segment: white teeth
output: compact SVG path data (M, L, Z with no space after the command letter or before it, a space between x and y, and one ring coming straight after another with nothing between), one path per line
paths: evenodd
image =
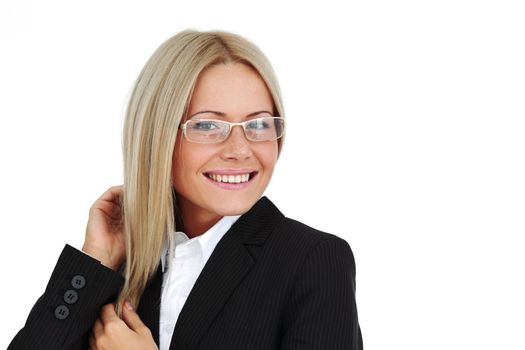
M249 181L250 174L249 173L245 174L231 175L223 175L208 173L208 177L214 180L214 181L226 183L241 183Z

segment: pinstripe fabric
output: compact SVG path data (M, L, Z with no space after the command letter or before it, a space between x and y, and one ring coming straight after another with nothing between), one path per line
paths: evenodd
M284 216L267 198L263 197L233 225L217 245L191 291L178 319L171 342L170 350L217 350L276 349L287 350L298 349L307 350L312 349L355 350L362 349L362 340L359 328L355 300L355 264L351 249L346 241L328 233L323 233ZM160 300L161 273L160 269L146 289L137 310L145 324L151 329L157 343ZM68 349L63 346L52 349ZM80 346L72 349L85 349Z
M357 318L355 299L355 265L352 252L347 242L333 235L316 230L284 216L267 198L263 197L254 207L237 221L218 244L195 284L180 315L172 337L170 350L211 349L215 350L254 349L335 349L362 349L362 341ZM144 316L158 323L158 310L146 308ZM160 300L160 294L148 296L143 302L151 304L151 299Z
M18 333L9 346L7 350L36 349L87 349L87 335L98 315L100 307L114 299L118 290L124 282L122 276L103 266L96 260L66 244L61 254L44 293L38 300L31 311L24 327ZM78 301L71 305L64 302L64 293L68 290L72 290L71 279L77 275L85 276L86 284L82 289L76 290L78 294ZM65 305L69 310L69 316L63 320L57 319L54 314L55 308L60 305Z

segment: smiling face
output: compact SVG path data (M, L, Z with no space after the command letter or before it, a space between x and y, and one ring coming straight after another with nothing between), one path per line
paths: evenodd
M179 130L173 156L172 178L185 227L185 233L191 236L202 234L223 216L243 214L251 208L264 192L271 178L278 155L278 144L276 140L259 142L248 141L241 126L234 126L226 140L218 144L201 144L188 141ZM273 115L273 100L263 80L255 70L245 64L237 63L228 63L212 66L203 71L198 79L190 102L187 119L213 119L234 122L242 122L254 118Z

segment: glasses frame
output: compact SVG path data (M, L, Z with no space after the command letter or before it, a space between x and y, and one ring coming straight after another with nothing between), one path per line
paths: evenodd
M217 119L208 119L210 118L202 119L190 119L186 121L182 124L180 124L179 129L181 129L184 136L189 142L197 143L202 144L219 144L227 140L229 137L234 126L242 126L244 133L244 135L248 141L256 142L260 142L273 141L278 139L285 135L285 120L283 117L275 116L266 116L243 121L245 122L230 122ZM200 142L192 140L187 136L186 131L187 124L193 121L207 121L223 123L229 125L228 132L223 140L219 142ZM256 120L266 119L270 118L274 120L283 120L283 125L282 132L280 136L274 139L270 140L251 140L248 136L246 128L246 124L247 124Z

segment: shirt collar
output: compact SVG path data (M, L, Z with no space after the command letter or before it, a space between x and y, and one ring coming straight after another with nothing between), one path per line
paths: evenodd
M236 221L239 219L240 215L236 216L224 216L214 225L204 233L191 239L190 239L182 232L172 232L161 256L161 262L162 272L167 271L174 257L175 247L179 244L191 241L197 241L201 248L204 262L206 262L211 255L216 246L221 239ZM178 234L178 238L176 241L174 236ZM181 236L183 236L181 240Z

